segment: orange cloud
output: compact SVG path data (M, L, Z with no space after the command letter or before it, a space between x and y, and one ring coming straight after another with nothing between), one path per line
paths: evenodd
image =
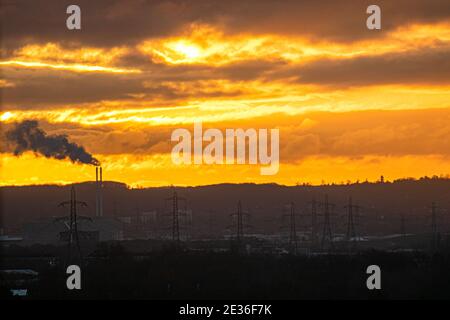
M378 86L346 89L340 90L328 90L294 84L251 82L240 83L218 82L213 81L211 88L206 81L196 89L195 83L184 86L184 84L174 84L175 90L199 91L199 95L190 97L173 106L149 106L147 100L134 100L104 101L97 103L89 103L73 106L56 107L46 110L5 110L0 116L4 122L11 122L32 119L42 120L52 123L73 123L87 126L110 125L118 124L125 125L136 125L145 127L167 125L191 124L195 121L214 123L229 121L254 119L281 114L288 116L296 116L318 111L341 112L373 110L411 110L445 108L449 107L450 91L449 86ZM208 90L215 90L215 85L231 92L242 90L242 94L233 97L211 98L207 97ZM163 105L165 100L161 100L156 104Z
M195 24L191 25L190 30L179 36L145 41L139 44L138 48L141 52L151 56L155 62L177 65L178 64L203 64L219 66L246 60L283 60L295 63L303 63L314 60L327 58L340 59L347 59L364 56L373 56L439 47L450 41L450 24L446 23L438 24L419 24L404 26L393 31L378 39L373 40L363 40L347 43L312 40L306 37L275 35L277 34L258 35L246 34L226 35L218 29L212 26Z
M26 68L47 68L80 72L101 72L124 73L139 73L141 70L133 69L128 69L113 67L112 63L129 52L128 48L115 48L107 49L91 48L69 49L63 48L59 45L54 43L48 43L44 45L27 45L19 49L14 51L12 55L6 60L0 61L0 65L21 67Z

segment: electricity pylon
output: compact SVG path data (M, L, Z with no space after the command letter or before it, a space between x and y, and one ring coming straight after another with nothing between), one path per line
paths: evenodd
M70 200L62 202L57 206L66 207L68 204L70 208L69 216L63 217L55 218L55 222L63 221L68 229L67 235L67 239L65 239L68 243L67 253L66 260L66 264L81 264L83 260L79 239L78 226L78 220L86 220L93 221L90 217L78 216L77 211L77 206L87 206L86 202L76 200L76 196L75 187L71 186ZM73 254L74 248L76 253L75 255Z
M433 252L437 250L438 249L440 240L438 230L437 211L438 207L436 206L435 202L432 202L431 209L431 249Z
M179 208L179 203L182 202L184 203L184 207L186 208L186 204L186 199L178 196L176 191L174 191L173 196L169 198L166 199L166 201L171 201L172 203L171 218L172 216L172 240L175 244L177 248L179 248L180 242L180 224L179 217L182 215L186 215L186 209L184 210L181 214Z
M352 201L352 197L349 197L349 201L347 206L343 207L347 209L347 225L346 240L350 250L355 248L357 241L358 241L357 236L355 225L355 221L359 216L359 210L361 207L357 205L354 205Z
M291 203L290 208L290 233L289 244L292 252L295 254L297 253L297 240L296 227L295 214L295 210L294 203Z
M298 244L297 234L296 232L297 228L296 223L296 217L295 206L293 202L290 203L290 204L286 206L289 210L289 214L283 214L283 217L288 217L289 219L289 250L291 254L297 254Z
M236 243L238 252L241 252L243 248L244 242L244 227L249 227L249 225L245 224L244 226L244 217L249 217L249 214L243 211L242 208L242 204L240 200L239 199L236 212L231 214L230 216L232 217L236 217L236 226L235 224L236 232Z
M321 248L322 250L326 249L329 250L334 248L333 240L333 236L331 228L331 212L335 205L334 204L330 204L328 200L328 195L325 195L325 201L320 203L323 209L323 214L322 214L324 218L321 244Z
M314 198L311 202L311 247L312 249L316 249L317 248L318 240L317 219L317 203L315 199Z

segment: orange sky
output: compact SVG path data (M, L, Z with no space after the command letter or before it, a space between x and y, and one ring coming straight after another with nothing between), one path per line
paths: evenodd
M131 1L127 7L117 4L103 11L87 1L85 27L76 34L58 30L56 9L49 7L49 18L45 21L26 20L21 14L21 7L8 6L3 13L29 22L20 28L14 28L15 21L6 19L0 62L0 87L3 99L0 114L3 133L22 120L36 120L48 134L64 134L101 160L107 180L122 181L132 186L199 185L226 182L273 182L290 185L309 182L314 184L363 180L377 180L382 174L388 179L450 174L450 27L448 6L437 6L441 1L431 1L429 12L411 11L408 20L401 15L402 5L390 5L381 31L365 31L364 10L359 17L350 4L342 9L351 19L310 20L302 10L299 17L275 2L259 9L272 12L264 26L257 10L248 17L236 15L230 8L218 15L202 1L191 7L156 0L153 9L168 20L156 19L151 27L145 29L146 18L139 1ZM202 121L208 128L280 128L280 170L275 176L260 176L259 165L175 166L170 159L170 133L177 128L192 129L194 121ZM49 183L69 183L90 180L94 177L94 167L44 157L28 152L15 157L7 146L1 150L1 185L19 185ZM124 20L134 16L141 29L120 29ZM314 16L335 5L326 1L324 7L311 5L309 15ZM92 15L103 13L105 26L100 27ZM258 8L258 2L249 1L248 6ZM206 8L213 11L203 18Z

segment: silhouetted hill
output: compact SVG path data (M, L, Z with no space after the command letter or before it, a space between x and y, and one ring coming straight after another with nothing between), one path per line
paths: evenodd
M133 189L122 183L112 182L104 182L104 215L109 216L126 216L135 215L141 212L156 210L160 213L169 212L170 206L165 199L171 196L174 191L188 200L188 207L193 210L194 229L200 232L208 227L209 217L213 216L213 227L218 233L231 223L229 214L236 210L237 201L242 200L243 208L252 214L250 223L254 226L253 232L273 233L279 231L283 205L293 201L301 214L308 214L310 210L307 204L314 198L321 202L327 193L330 203L336 204L334 218L336 230L342 229L345 222L345 207L349 196L353 196L353 202L363 207L362 211L361 228L378 233L400 232L399 214L405 214L409 229L428 230L430 223L428 218L431 204L434 200L441 209L442 227L446 224L444 210L450 208L450 179L438 178L423 178L419 180L408 179L382 183L360 183L356 184L311 186L305 185L288 187L274 184L224 184L194 187L165 187ZM2 205L1 209L2 225L7 228L18 228L23 222L43 217L64 215L67 209L57 207L60 202L68 199L70 192L70 186L42 185L33 186L1 187ZM95 182L76 183L77 198L88 203L88 207L80 210L81 215L95 215ZM305 226L309 218L302 217Z

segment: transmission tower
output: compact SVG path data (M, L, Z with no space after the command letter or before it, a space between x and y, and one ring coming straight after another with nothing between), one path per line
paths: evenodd
M314 198L311 202L311 246L313 249L317 248L318 239L317 222L317 203L315 199Z
M290 253L295 254L297 253L298 245L296 230L296 219L295 206L293 202L292 202L286 207L290 210L288 214L283 214L283 217L288 217L289 219L289 249Z
M349 201L347 206L343 207L348 209L347 210L347 225L346 240L348 244L350 249L354 248L358 240L356 239L357 235L355 225L355 221L359 216L359 210L361 207L353 204L352 197L349 197ZM349 245L352 244L352 246Z
M236 212L231 214L232 217L236 217L236 226L235 224L236 232L236 243L238 251L240 251L243 249L244 233L244 227L249 227L248 225L244 225L244 217L248 217L250 215L247 213L243 212L242 207L241 201L239 199L238 203L237 210Z
M356 237L353 212L354 205L353 207L352 201L352 197L349 197L349 202L347 206L345 207L348 209L347 224L347 230L346 237L347 241L352 241L350 240Z
M297 238L296 231L295 214L295 210L294 203L291 203L290 208L290 233L289 244L294 254L298 253L297 252Z
M237 241L240 245L244 236L243 227L243 220L242 205L240 200L239 199L237 213L236 212L237 217Z
M77 207L82 206L86 207L87 205L85 202L76 200L76 196L75 187L72 185L70 195L70 200L62 202L57 206L65 207L69 205L70 209L69 216L56 218L55 220L56 222L63 221L68 229L67 236L65 239L68 243L67 253L66 260L66 264L70 264L74 263L81 264L82 262L82 256L80 244L79 240L78 225L78 220L87 220L92 221L92 218L77 215ZM72 252L75 251L75 254Z
M432 251L433 251L437 250L440 241L438 231L437 212L437 207L435 203L436 202L432 202L431 209L431 247Z
M321 245L321 249L324 250L325 248L329 249L333 249L334 248L333 241L333 236L331 228L331 217L330 219L331 214L330 212L335 205L334 204L330 204L328 200L328 195L325 195L325 201L321 204L323 208L323 216L324 218L323 229Z
M166 199L166 201L171 201L172 205L171 218L172 216L172 240L176 245L178 248L180 244L180 216L185 215L186 215L186 199L178 196L176 191L174 191L173 196L169 198ZM180 202L184 202L184 207L185 209L180 214L179 206Z

